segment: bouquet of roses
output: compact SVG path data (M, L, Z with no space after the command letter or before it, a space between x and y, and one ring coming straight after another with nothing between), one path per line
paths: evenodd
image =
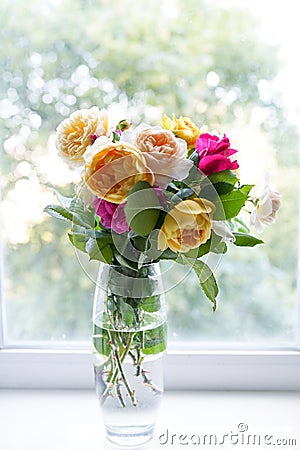
M253 185L241 184L238 171L239 165L235 157L237 150L232 149L227 135L219 136L202 131L187 117L162 117L161 126L153 126L143 123L134 128L126 119L114 124L110 119L107 110L94 107L76 111L58 126L56 144L60 155L72 166L80 169L81 180L72 199L59 196L62 205L48 205L44 211L55 217L72 221L72 228L68 235L71 242L78 249L89 254L90 258L109 264L124 266L137 271L144 265L165 259L174 260L181 264L190 265L196 273L203 291L216 309L217 284L212 271L202 258L210 252L220 254L225 253L229 242L237 246L254 246L263 242L249 233L249 227L240 216L243 209L251 213L249 225L253 225L260 231L268 224L273 222L280 203L280 195L267 184L260 198L250 197Z

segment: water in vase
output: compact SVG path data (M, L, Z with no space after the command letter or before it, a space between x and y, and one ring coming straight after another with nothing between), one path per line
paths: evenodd
M165 348L165 323L155 328L133 332L118 331L94 326L94 364L96 392L100 403L107 432L108 438L116 443L132 445L147 442L152 436L163 391L163 356Z

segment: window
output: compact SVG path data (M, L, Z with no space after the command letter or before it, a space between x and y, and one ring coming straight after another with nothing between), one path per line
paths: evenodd
M188 115L200 123L227 133L239 153L242 179L263 185L266 170L284 197L276 224L264 233L265 246L244 251L232 248L216 269L221 290L218 312L213 314L209 302L202 298L192 274L168 293L170 349L180 354L205 350L211 365L215 365L214 352L252 350L297 351L299 326L297 287L299 172L298 68L294 56L298 40L289 34L292 24L297 31L295 4L289 0L283 5L270 2L222 0L210 1L157 0L151 1L116 0L113 8L108 0L71 1L30 0L32 14L26 14L29 4L16 0L13 15L10 1L3 0L1 10L1 55L2 89L0 101L1 131L3 142L1 158L2 288L0 319L0 345L6 349L39 348L39 357L46 358L48 349L83 351L88 347L94 278L98 266L89 263L81 256L78 261L66 237L67 225L47 218L42 208L53 200L52 186L67 196L70 183L77 177L57 158L54 131L58 123L76 109L99 105L122 115L126 113L133 122L143 120L158 124L163 113ZM168 276L182 277L179 266Z

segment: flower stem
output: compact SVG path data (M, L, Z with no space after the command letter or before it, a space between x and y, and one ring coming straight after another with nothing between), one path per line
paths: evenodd
M152 379L147 376L147 372L143 369L141 370L141 374L142 376L144 381L143 381L145 385L149 386L153 391L153 392L158 393L162 393L162 390L157 386L153 383Z
M131 333L128 339L126 346L123 350L120 355L119 355L116 343L115 342L114 336L111 335L113 334L111 331L110 335L112 343L113 349L113 354L116 358L117 366L113 372L112 372L108 378L107 383L106 389L102 395L101 402L101 404L103 404L113 388L116 382L119 372L120 365L122 369L122 364L125 358L128 354L129 353L133 338L133 333ZM117 358L116 356L117 353ZM136 404L136 399L135 402Z
M153 392L158 393L162 393L162 391L159 387L154 384L152 380L147 374L148 372L142 367L142 363L143 359L140 355L139 349L137 349L137 357L135 357L130 351L129 354L133 361L133 364L137 366L136 376L137 376L141 375L143 379L143 383L147 386L151 388Z
M135 397L135 391L131 389L131 388L128 382L127 378L123 369L122 363L120 359L117 347L114 344L114 355L116 359L117 364L120 374L131 400L133 406L137 406L137 401Z
M117 396L119 400L122 407L125 408L126 406L126 404L124 400L122 395L119 381L117 381L116 384L116 390Z

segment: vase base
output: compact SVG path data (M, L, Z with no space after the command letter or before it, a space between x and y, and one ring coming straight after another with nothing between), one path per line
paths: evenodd
M152 439L154 430L154 425L149 425L145 426L106 426L107 437L109 441L117 445L127 447L133 447L142 445L146 443Z

